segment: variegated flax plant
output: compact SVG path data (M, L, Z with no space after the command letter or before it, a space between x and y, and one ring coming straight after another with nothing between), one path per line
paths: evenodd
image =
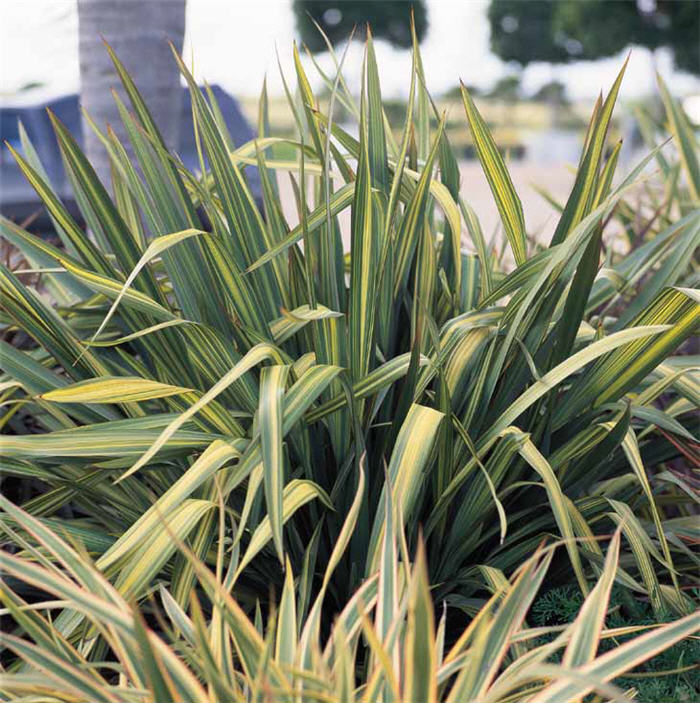
M700 168L694 133L677 100L661 85L672 142L660 148L662 129L646 114L639 116L652 153L626 176L617 173L619 146L607 143L611 118L624 70L594 109L570 196L559 205L555 235L546 247L531 238L506 164L468 91L462 90L467 125L502 221L503 243L488 244L459 173L445 124L429 94L416 45L404 125L390 125L383 110L375 52L368 33L361 96L356 101L339 72L319 75L331 100L316 97L295 49L296 77L286 88L298 134L291 139L272 136L263 89L257 139L234 147L212 92L199 90L185 64L179 66L189 86L202 172L191 173L169 152L134 83L113 55L129 104L118 103L130 145L96 128L113 165L111 188L103 187L73 137L54 116L55 132L88 235L61 203L26 134L16 159L50 214L61 244L52 244L4 218L1 235L22 254L24 271L41 272L41 293L29 288L22 272L2 268L3 466L3 639L1 700L125 703L186 701L415 702L630 700L615 681L664 649L692 639L700 625L693 598L699 558L692 550L697 483L688 467L699 458L692 420L699 396L697 359L686 352L697 326ZM584 598L579 614L568 624L540 628L528 624L528 611L540 589L572 583ZM628 601L649 603L659 623L615 629L606 622L613 585ZM284 219L277 173L293 179L299 225ZM358 119L353 135L332 121L334 103ZM339 215L349 211L349 254L344 252ZM629 243L625 255L607 246L609 230ZM262 195L256 199L247 180L252 168L258 171Z

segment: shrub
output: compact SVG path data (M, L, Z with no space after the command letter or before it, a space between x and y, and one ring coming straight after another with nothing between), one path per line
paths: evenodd
M613 682L620 687L637 692L636 699L642 703L660 703L664 701L693 701L700 691L700 672L696 664L700 656L700 641L696 638L690 638L671 647L645 663L629 676ZM551 588L534 601L531 612L531 622L538 626L567 625L575 619L583 600L579 591L569 586ZM665 619L652 611L648 604L638 599L630 599L629 592L615 585L610 592L609 614L606 620L607 626L622 632L627 627L634 629L642 625L657 625ZM609 651L629 638L623 634L617 637L608 639L600 643L600 652ZM541 640L541 644L554 639L555 634L548 634Z
M38 488L18 508L4 499L10 582L2 597L21 634L6 644L26 665L15 663L4 687L12 694L91 700L168 700L306 699L465 700L478 697L569 701L609 680L698 628L684 587L696 563L687 545L693 491L672 462L698 452L689 428L698 389L691 358L671 356L698 327L693 258L700 231L697 161L692 133L675 101L665 96L680 145L678 164L657 150L614 187L619 144L607 155L606 134L623 72L594 112L575 182L548 248L528 238L521 205L499 152L468 93L463 90L467 121L502 220L506 244L500 252L487 245L474 212L460 193L459 170L415 52L410 97L400 144L385 127L376 62L370 36L359 106L339 79L322 76L335 100L359 117L358 139L340 128L318 106L295 50L300 107L288 93L300 136L294 140L270 137L263 90L257 140L234 148L212 94L201 91L180 61L191 94L203 173L190 174L166 148L144 102L114 56L131 108L119 103L134 158L112 132L99 133L112 161L112 196L106 191L70 134L52 117L67 171L90 234L82 230L56 197L27 137L19 164L44 201L64 246L56 247L3 219L2 232L43 275L53 306L3 266L8 343L4 342L5 476ZM551 534L562 538L567 559L557 560L551 578L573 581L587 598L575 623L545 649L534 647L523 619L553 556L537 547ZM655 157L669 176L667 200L627 255L600 266L604 229L616 217L632 232L627 201L645 167ZM670 611L681 618L595 660L603 619L613 577L659 612ZM292 171L300 224L290 228L280 206L275 171ZM456 614L434 631L432 597ZM579 670L570 680L546 660L565 646L564 665ZM338 215L350 210L350 253L345 259ZM599 543L618 528L627 545L617 569L618 534L605 555ZM263 205L259 210L244 173L259 170ZM280 143L296 150L293 162L273 158ZM17 581L60 599L49 603ZM464 228L473 253L462 246Z

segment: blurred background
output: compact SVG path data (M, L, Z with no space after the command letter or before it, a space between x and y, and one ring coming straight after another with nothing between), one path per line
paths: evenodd
M197 165L188 103L165 39L173 41L200 80L213 84L235 140L251 139L257 120L258 99L264 79L270 95L270 122L275 135L291 134L295 128L285 97L280 71L293 83L292 42L297 41L308 73L321 100L329 96L317 68L333 78L335 62L310 17L319 23L340 56L354 27L358 27L343 69L351 91L359 87L365 22L372 24L389 122L400 124L410 80L410 11L414 11L428 86L440 108L447 110L450 141L462 156L462 185L487 232L497 226L497 215L479 165L475 162L459 93L460 79L470 88L498 143L507 152L516 188L521 194L529 231L547 233L553 214L548 198L560 199L568 193L587 122L599 91L607 91L631 50L614 127L615 137L624 138L623 167L645 149L634 116L639 107L660 115L655 77L660 72L695 124L700 123L700 3L696 0L337 0L4 0L0 5L0 120L2 139L19 146L18 118L23 122L58 192L71 200L45 112L47 105L82 139L103 180L109 177L100 167L100 144L82 122L79 106L84 106L99 125L118 126L118 114L109 91L118 84L100 37L105 36L137 81L171 145L193 169ZM0 209L15 219L37 216L34 197L15 168L7 148L1 148ZM335 120L350 123L352 118L336 103ZM293 220L293 197L289 189L289 215Z

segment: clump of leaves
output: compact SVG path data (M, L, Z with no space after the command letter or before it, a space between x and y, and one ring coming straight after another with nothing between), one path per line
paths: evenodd
M181 555L194 572L196 585L187 613L163 584L147 609L130 605L84 552L76 551L44 523L1 498L6 514L0 525L23 546L21 553L5 557L4 567L11 579L29 584L59 600L26 602L14 589L3 586L0 594L22 637L9 633L2 644L19 659L1 678L5 695L16 701L27 695L69 701L131 701L135 694L148 701L326 700L331 701L469 701L473 700L557 702L577 700L593 691L619 697L622 691L606 682L657 652L672 646L700 628L700 614L695 613L640 635L597 657L598 643L621 634L619 629L605 629L604 620L619 555L620 531L611 540L599 581L585 600L574 622L541 643L543 628L527 629L524 618L548 571L554 550L539 550L499 587L453 644L447 644L445 614L436 629L423 544L411 564L405 549L406 539L400 524L400 508L386 492L386 519L376 568L337 616L326 639L321 636L322 607L331 575L356 528L364 487L364 473L323 577L323 584L304 621L297 610L293 573L287 559L285 581L277 612L271 612L265 628L258 612L253 623L229 594L222 551L213 572L183 545ZM85 624L81 634L69 632L76 616ZM157 613L155 632L143 616L148 611ZM70 606L53 618L51 612Z
M202 174L189 173L167 150L145 104L117 57L113 57L131 107L119 103L135 161L113 132L97 130L112 160L111 193L99 181L77 143L56 118L53 120L64 163L91 236L87 236L58 199L27 136L15 158L44 201L63 244L60 248L3 219L2 234L42 271L50 299L42 298L6 268L0 269L6 335L21 333L34 341L28 350L3 342L4 475L39 487L19 508L4 501L8 558L20 583L54 594L59 608L51 638L42 636L46 620L23 601L32 591L7 590L6 605L24 636L11 641L32 671L57 668L76 676L83 699L129 697L135 688L156 700L284 696L331 679L333 688L321 696L355 700L382 690L385 697L467 700L489 691L512 648L522 654L530 635L519 636L525 606L503 596L523 573L544 578L545 557L525 561L552 533L564 539L565 564L557 564L587 597L581 617L593 608L600 624L611 572L626 589L649 597L654 612L671 612L680 619L642 641L631 660L623 646L600 669L593 664L600 629L584 629L565 664L582 667L596 687L648 656L647 641L670 645L696 627L684 586L697 569L691 541L695 495L671 462L698 454L691 419L699 394L694 360L673 352L694 334L699 319L694 253L700 238L695 141L680 108L668 98L679 136L671 192L686 209L674 209L645 234L646 243L601 266L604 230L656 152L615 183L618 148L607 154L607 131L623 73L594 111L574 186L548 248L536 250L525 229L525 216L504 162L467 90L463 90L467 121L502 220L506 260L486 243L428 89L415 41L406 120L398 143L386 126L372 36L369 36L359 103L352 97L341 74L320 76L332 95L328 111L315 98L298 52L294 52L298 101L288 100L299 131L295 139L271 137L264 90L260 101L259 135L253 142L234 146L214 98L177 59L191 90ZM451 630L433 631L430 595L480 615L453 643ZM580 696L581 681L550 683L544 651L535 676L552 700ZM291 172L299 223L285 221L276 172ZM599 541L619 527L626 549L617 570L606 561ZM17 695L47 693L35 675L16 665L11 680ZM336 100L359 119L357 138L332 121ZM259 169L263 206L259 209L245 171ZM120 663L104 681L89 681L112 656ZM340 214L349 210L349 256L346 263ZM363 605L377 602L374 630L365 623ZM495 628L495 608L502 602L514 605ZM441 671L438 639L453 649ZM274 158L282 143L298 157L289 161ZM338 649L322 639L333 630Z

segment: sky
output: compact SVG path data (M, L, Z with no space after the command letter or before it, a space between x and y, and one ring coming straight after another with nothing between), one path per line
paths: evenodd
M266 74L270 93L281 94L283 85L279 79L275 48L278 52L286 75L292 76L291 49L295 31L291 0L188 0L186 36L184 54L187 60L194 56L196 74L212 83L218 83L235 95L257 95ZM76 0L0 0L0 95L7 96L28 83L42 82L51 96L78 91L79 82L77 34L78 28ZM485 89L513 70L489 51L488 0L427 0L429 29L421 48L427 80L432 92L437 95L458 84L459 79ZM570 96L575 99L592 98L612 83L625 56L621 55L606 60L557 66L534 64L523 70L523 87L527 93L555 78L565 83ZM376 47L383 93L387 97L403 97L409 88L410 58L408 51L398 51L378 41ZM644 96L653 90L653 73L650 53L643 49L635 49L622 86L622 99ZM679 96L700 93L700 79L673 72L670 55L662 50L657 56L657 67ZM356 41L348 53L345 72L351 85L356 84L361 64L362 43ZM323 67L330 67L330 57L322 55L319 61Z

